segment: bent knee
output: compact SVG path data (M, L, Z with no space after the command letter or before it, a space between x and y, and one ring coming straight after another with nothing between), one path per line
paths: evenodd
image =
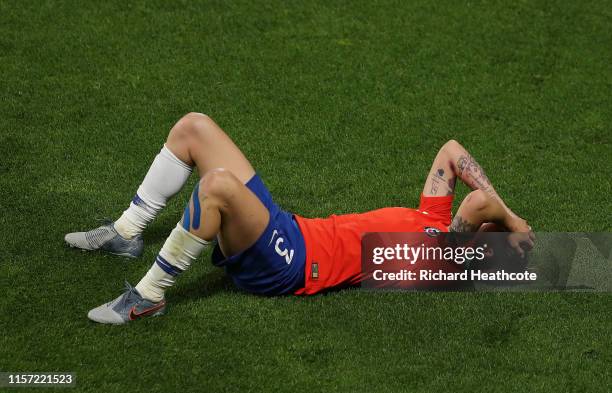
M209 116L205 114L197 112L190 112L185 115L179 120L179 123L183 123L188 126L197 126L201 124L203 122L209 121L211 120Z
M217 168L209 171L200 179L200 199L205 195L225 199L230 197L234 194L234 190L242 184L238 178L230 171L223 168Z
M175 137L182 138L192 136L200 136L206 133L214 123L210 117L204 114L195 112L190 112L181 118L175 125L170 132L169 138Z

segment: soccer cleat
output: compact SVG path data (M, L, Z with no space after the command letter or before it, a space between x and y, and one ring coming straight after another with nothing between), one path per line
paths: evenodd
M139 235L131 239L126 239L119 235L115 229L112 221L100 227L87 232L80 232L70 233L65 236L65 242L72 247L90 251L93 250L102 250L110 253L116 255L133 258L139 257L143 251L143 241L141 236Z
M88 318L95 322L106 324L124 324L137 319L148 317L163 315L166 305L165 298L156 303L143 298L136 289L125 281L126 288L124 293L112 301L90 310L88 314Z

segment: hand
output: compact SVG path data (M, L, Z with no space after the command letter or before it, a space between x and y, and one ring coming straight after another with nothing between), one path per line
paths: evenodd
M513 232L507 238L508 242L511 247L521 258L525 258L525 252L529 251L533 248L534 244L534 237L532 232Z
M510 245L522 259L525 255L525 251L529 251L534 247L535 236L527 222L527 221L517 216L513 216L509 221L510 221L507 225L508 229L513 232L508 237L508 241Z
M531 227L528 225L527 221L523 219L516 215L512 215L507 219L505 225L508 229L509 231L514 232L531 232Z

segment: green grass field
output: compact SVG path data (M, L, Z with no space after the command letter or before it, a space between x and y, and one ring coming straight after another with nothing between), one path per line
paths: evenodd
M238 292L205 255L168 294L168 316L118 327L94 325L86 317L87 310L119 295L125 278L135 284L146 271L180 215L196 177L168 206L145 234L145 255L136 261L72 250L63 245L64 233L96 227L99 217L116 218L125 209L173 123L189 110L209 113L235 140L255 166L282 207L309 217L365 210L391 205L416 206L426 172L439 146L452 137L463 143L477 158L510 207L528 219L536 231L612 231L612 65L612 4L608 1L455 1L263 2L108 2L46 1L0 1L0 371L76 371L78 391L128 392L217 391L238 392L428 391L451 392L609 392L612 385L612 300L609 294L547 293L378 293L350 290L307 298L262 298Z

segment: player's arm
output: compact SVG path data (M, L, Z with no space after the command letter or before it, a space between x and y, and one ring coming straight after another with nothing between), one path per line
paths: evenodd
M448 140L439 151L433 163L427 178L423 191L424 196L440 196L453 194L455 187L457 177L473 190L481 190L488 195L499 202L502 207L508 214L516 216L505 204L494 188L484 170L461 144L454 140Z
M515 215L509 214L507 208L501 204L499 200L491 196L482 190L475 190L468 194L461 204L448 230L455 232L477 232L483 223L493 223L506 229L513 232L527 232L531 230L526 221Z
M450 141L447 147L455 175L464 183L473 190L480 190L484 192L499 203L503 209L511 215L515 215L506 205L493 186L484 170L480 165L461 144L456 141Z
M493 197L482 190L475 190L470 193L462 202L449 228L450 232L476 232L482 228L483 224L493 223L513 233L509 235L508 240L511 246L519 255L523 256L525 250L529 250L533 247L535 238L533 233L527 222L514 214L510 214L509 209L500 203L499 199Z

